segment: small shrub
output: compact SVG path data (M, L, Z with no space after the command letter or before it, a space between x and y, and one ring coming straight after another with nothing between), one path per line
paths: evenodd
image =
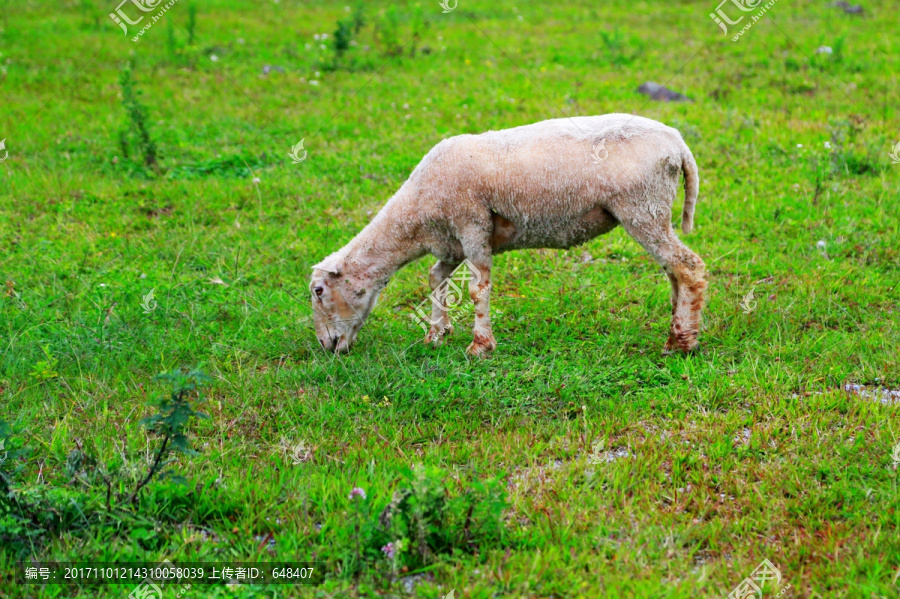
M425 18L425 14L421 4L416 3L411 10L410 23L412 31L412 39L410 45L410 56L414 57L416 53L418 45L429 25L429 21Z
M168 398L164 396L154 402L158 410L156 414L142 420L141 424L154 434L160 437L160 442L153 461L146 475L137 485L130 497L132 503L136 502L141 490L145 486L157 475L175 477L164 468L176 460L171 455L177 453L192 456L197 454L191 449L187 432L187 428L192 418L208 418L205 414L195 410L193 404L203 400L201 389L210 379L197 368L186 372L175 371L158 375L155 379L171 383L172 389ZM196 400L192 397L196 393Z
M832 149L831 160L831 174L842 173L846 175L856 175L881 171L884 167L883 163L884 159L882 148L877 142L867 144L861 140L861 134L865 127L865 121L857 115L852 115L848 118L830 118L828 127Z
M426 17L426 12L421 3L417 3L406 9L391 5L380 11L374 19L374 26L371 31L371 39L381 55L389 57L401 57L408 45L410 58L417 54L419 44L429 26L429 21ZM355 69L361 67L372 66L363 55L355 54L353 60L349 59L351 52L367 23L362 3L355 5L351 14L345 18L338 21L335 29L330 38L325 34L315 36L315 44L311 48L312 64L315 71L333 71L339 68Z
M149 132L147 110L139 100L140 91L136 90L132 75L132 66L127 62L120 75L120 84L122 96L122 104L127 116L127 120L120 133L119 141L123 157L128 158L131 152L132 145L136 145L145 167L158 169L156 145Z
M60 470L65 477L51 477L39 483L31 484L22 475L31 452L7 422L0 420L0 546L12 549L15 554L29 553L60 531L75 532L95 529L113 521L118 528L125 522L132 523L146 521L137 512L124 509L127 505L113 505L113 499L119 502L126 494L113 491L133 479L137 484L127 498L134 505L145 487L155 478L167 477L179 483L179 477L173 476L165 468L174 461L172 454L195 455L190 445L187 429L192 419L206 416L194 409L194 403L202 401L201 388L209 379L198 369L161 374L155 379L170 383L172 388L170 394L154 401L158 412L140 422L160 439L152 464L143 476L130 475L119 468L101 464L79 439ZM151 505L163 506L167 514L178 513L182 518L188 510L181 505L189 502L183 492L170 487L153 488L154 497Z
M363 3L358 3L354 6L351 18L353 25L353 30L355 34L359 34L359 33L366 24L363 9Z
M191 46L195 45L195 37L197 18L197 10L195 2L188 3L188 18L187 25L188 45Z
M381 12L378 18L375 30L375 36L381 48L382 53L388 56L399 56L402 52L402 46L399 39L399 31L401 23L401 19L396 6L392 5Z
M166 20L166 43L167 51L171 59L175 62L178 58L179 50L175 35L173 20L171 17Z
M837 37L832 47L832 59L836 62L841 62L844 57L844 49L846 38L845 34Z
M337 60L341 59L350 46L350 42L352 41L353 29L352 23L350 19L345 19L338 22L337 27L334 33L334 48L336 61Z
M437 555L473 551L501 540L503 535L502 512L506 506L504 489L499 478L485 482L473 481L463 495L452 496L443 484L443 472L436 468L429 468L419 465L404 473L404 481L372 524L372 549L377 547L380 554L389 560L393 569L405 566L411 570L432 563Z
M79 9L80 9L86 25L96 29L100 28L102 16L96 4L93 0L79 0Z
M643 52L644 48L641 41L625 34L617 28L610 32L601 30L599 33L604 47L604 57L611 64L615 66L626 66L632 64Z
M28 451L24 447L22 439L14 437L14 432L12 428L6 421L0 420L0 507L2 502L7 500L12 487L23 467L20 460L28 455Z
M84 513L84 507L89 503L89 497L66 488L38 485L28 488L21 475L25 468L24 460L32 455L23 439L16 434L7 422L0 420L0 547L8 548L19 554L26 553L46 540L47 535L61 529L73 530L92 523Z
M58 364L58 360L50 353L49 346L40 346L46 358L45 360L38 361L34 366L30 374L31 377L36 379L39 381L46 381L58 377L58 373L55 370Z

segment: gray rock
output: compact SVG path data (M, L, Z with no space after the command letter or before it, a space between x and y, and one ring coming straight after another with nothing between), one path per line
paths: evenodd
M668 102L692 101L688 97L673 91L659 84L652 82L647 82L640 85L637 91L642 94L650 96L654 100Z
M845 13L850 14L863 14L864 11L861 5L850 5L847 1L843 0L838 0L831 3L830 6L842 9Z

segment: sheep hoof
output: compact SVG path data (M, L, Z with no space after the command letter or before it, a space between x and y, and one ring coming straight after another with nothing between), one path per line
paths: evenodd
M430 344L435 348L440 347L444 341L444 337L451 335L453 332L453 326L449 324L443 327L432 326L425 338L423 343Z
M676 354L676 353L689 354L693 353L697 350L698 344L696 338L678 340L675 335L670 335L663 349L662 354L666 356Z
M474 340L467 348L466 352L469 356L478 357L485 357L497 347L496 341L494 340L493 336L486 337L484 336L476 335Z

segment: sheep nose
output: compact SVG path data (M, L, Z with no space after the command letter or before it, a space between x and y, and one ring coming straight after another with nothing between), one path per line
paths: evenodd
M324 350L330 352L334 352L337 346L338 338L334 337L327 337L324 339L318 339L321 346Z

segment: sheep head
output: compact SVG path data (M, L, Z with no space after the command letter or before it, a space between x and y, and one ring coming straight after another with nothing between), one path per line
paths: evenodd
M326 351L337 353L345 353L349 351L365 321L375 304L378 296L379 289L365 278L348 271L344 258L333 254L313 267L310 287L313 309L313 320L317 338Z

